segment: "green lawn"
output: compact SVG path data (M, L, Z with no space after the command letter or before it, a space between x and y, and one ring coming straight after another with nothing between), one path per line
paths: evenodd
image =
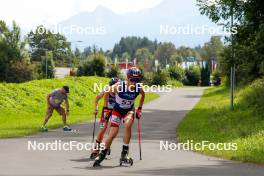
M94 83L108 84L109 79L100 77L68 77L70 78L60 79L37 80L19 84L9 83L0 83L0 137L14 137L23 136L38 132L45 114L46 104L46 95L54 89L66 84L71 87L69 99L70 107L70 115L67 123L72 124L85 121L92 118L93 106L94 99L98 92L93 92L93 87ZM62 123L60 118L56 111L54 111L54 116L50 120L47 126L49 128L55 128L60 127ZM157 94L151 93L147 93L145 103L159 97ZM137 105L138 100L136 102Z
M167 84L170 85L172 85L173 88L182 87L183 87L183 83L173 79L170 79Z
M209 141L213 143L237 143L237 150L234 151L230 150L223 151L217 150L209 150L208 147L201 151L196 151L206 154L220 157L234 160L238 160L246 162L264 163L264 115L263 111L264 85L264 80L258 81L250 86L237 90L236 95L236 104L234 112L230 110L229 101L229 90L224 87L210 88L204 91L204 95L200 101L195 107L181 122L177 128L177 133L178 139L182 142L189 140L193 140L194 142Z

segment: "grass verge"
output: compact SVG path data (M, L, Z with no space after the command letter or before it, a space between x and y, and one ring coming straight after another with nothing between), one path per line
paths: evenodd
M257 81L250 86L236 90L236 104L234 112L230 110L229 102L229 90L224 87L210 88L205 91L203 96L200 101L195 107L180 123L176 130L179 141L184 142L188 140L193 140L194 143L200 143L203 141L208 141L212 143L232 143L237 145L237 150L210 150L209 147L205 147L204 150L195 150L198 152L205 154L224 158L233 160L237 160L245 162L264 163L264 117L263 112L264 82L263 80Z
M93 91L93 87L94 83L101 83L104 85L108 84L109 79L100 77L71 77L67 78L61 79L37 80L21 84L9 83L0 83L0 138L23 136L38 132L44 117L46 108L46 96L54 89L66 84L71 87L69 99L70 107L70 114L68 118L68 123L72 124L86 121L92 118L94 97L99 93ZM47 128L58 128L62 124L60 116L54 110L53 116L48 123ZM159 95L152 93L147 93L145 103L159 97ZM139 102L136 99L136 104ZM99 104L102 105L102 100Z

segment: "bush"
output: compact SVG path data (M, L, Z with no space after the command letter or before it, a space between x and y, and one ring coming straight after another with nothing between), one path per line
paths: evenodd
M182 68L178 66L172 66L174 67L170 67L168 71L171 79L174 79L181 82L184 80L185 76L185 70Z
M107 77L111 78L114 77L119 77L120 75L120 70L117 66L113 66L108 70L107 74L106 72Z
M242 91L240 92L239 96L238 96L240 100L239 103L245 107L245 108L254 107L258 109L262 112L264 112L264 105L263 107L264 101L264 79L261 79L254 81L252 84Z
M184 82L186 85L197 86L201 78L201 75L200 68L196 66L190 66L185 72L186 78Z
M154 73L153 76L152 81L152 85L166 85L169 79L169 75L168 72L164 71L160 71L159 69L159 71Z
M168 81L168 85L171 85L173 87L183 87L183 83L176 80L171 79L171 80Z
M77 73L78 76L95 76L93 75L101 76L105 76L105 58L103 54L102 54L97 53L90 56L85 60L81 62L78 68Z
M10 82L12 82L19 83L32 80L36 78L37 73L36 72L35 65L34 65L29 62L25 60L21 60L16 62L11 65L8 71L8 79L5 81Z
M221 85L221 74L219 70L216 70L212 73L213 79L212 83L213 81L213 85L217 86Z
M142 83L148 85L152 85L153 79L153 73L151 72L147 72L145 73L144 73L142 81Z

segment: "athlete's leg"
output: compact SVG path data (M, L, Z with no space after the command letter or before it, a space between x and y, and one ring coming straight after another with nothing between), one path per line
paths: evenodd
M124 136L123 140L124 144L128 144L130 143L131 135L131 130L134 120L134 113L133 111L129 111L127 115L124 120L124 128L125 126L124 132Z
M131 137L131 130L134 120L134 113L133 111L129 111L124 120L124 127L125 125L124 136L123 141L124 143L122 147L121 157L120 162L121 163L123 162L128 163L132 165L133 164L133 160L132 158L128 156L129 152L129 145Z
M45 118L44 119L42 127L43 126L44 127L47 123L51 116L52 116L53 112L54 109L50 106L48 106L46 112Z
M105 143L106 150L107 149L109 149L112 143L112 142L117 135L119 130L119 127L115 126L111 126L110 129L109 135L106 140Z
M103 141L104 135L106 131L108 125L108 121L107 120L104 124L102 130L101 128L98 134L97 138L100 143Z
M100 165L100 164L105 158L115 137L117 136L119 130L119 126L121 122L121 118L122 118L120 114L118 112L114 111L112 113L111 121L111 125L109 135L106 140L105 143L105 150L102 150L99 155L95 160L94 167Z
M60 105L57 109L56 107L56 111L61 115L63 123L63 126L66 126L67 125L66 120L67 116L65 111L64 108L63 109Z
M97 135L97 140L100 144L102 142L104 135L108 125L108 121L104 116L103 112L102 112L100 120L99 129L99 131Z
M108 122L107 120L103 125L102 127L104 128L101 128L101 124L100 123L100 128L98 133L96 141L96 145L91 154L90 158L94 159L92 158L94 158L99 154L100 150L100 145L102 142L104 135L105 132L107 128Z

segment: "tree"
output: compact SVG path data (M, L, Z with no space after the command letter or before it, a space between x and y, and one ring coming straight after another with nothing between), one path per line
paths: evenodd
M216 86L222 85L221 84L221 74L219 70L215 70L212 74L213 78L212 82L213 80L213 85Z
M95 75L100 76L105 76L105 56L103 54L99 53L95 53L91 55L85 60L81 61L81 62L78 68L77 73L78 76L91 76Z
M196 55L195 50L192 49L188 47L186 47L182 46L178 48L177 51L177 52L183 59L184 60L189 57L195 57Z
M109 70L106 75L108 75L106 76L110 78L115 77L119 77L120 75L120 69L116 66L112 66Z
M202 66L201 71L201 85L204 86L209 86L210 84L210 70L207 62L206 61L205 66Z
M84 49L84 50L82 54L82 58L87 58L91 53L92 55L92 50L90 46L89 46L85 48Z
M174 44L170 43L167 43L165 42L158 46L158 47L155 53L154 58L158 60L161 66L164 67L168 64L173 64L170 61L171 56L176 52L176 49Z
M26 42L22 40L21 41L20 28L14 21L12 26L9 30L5 22L0 20L0 71L1 69L0 76L0 81L13 82L17 82L31 80L34 71L33 67L30 66L30 61L28 53L25 47ZM23 67L25 70L25 74L20 74ZM21 75L21 80L20 78Z
M214 70L211 70L212 66L212 61L218 61L218 63L220 59L220 55L223 51L223 49L224 47L222 42L220 36L212 36L209 42L206 42L202 48L201 47L200 54L203 61L207 61L209 65L210 66L208 66L211 72Z
M121 58L123 53L127 52L131 57L131 58L135 58L135 54L137 49L144 48L146 48L153 54L157 48L158 44L157 45L157 40L153 41L150 40L146 37L141 38L139 37L131 36L133 37L122 37L118 44L115 44L113 51L112 58L116 55L120 58Z
M171 55L170 59L170 63L172 63L172 65L180 65L183 61L183 57L177 52L175 52L175 53Z
M200 68L196 66L190 66L187 70L186 68L185 74L186 72L186 78L185 83L186 85L197 86L201 78L201 75Z
M34 64L31 64L29 60L24 59L22 60L17 61L11 65L8 71L8 77L6 81L8 82L12 82L19 83L32 80L37 78L38 76L36 70L36 68Z
M183 82L185 78L185 70L181 67L177 66L173 66L169 68L168 71L171 79L174 79L180 82Z
M51 52L46 51L45 56L42 56L41 61L41 70L40 74L42 77L43 78L54 78L55 76L55 64L53 58L53 53Z
M127 61L125 60L131 61L131 56L126 52L125 51L122 55L122 61Z
M169 79L169 75L168 74L165 70L161 71L163 70L158 70L158 72L153 73L152 84L153 85L166 85Z
M150 51L146 48L139 48L141 49L137 49L135 56L137 60L138 66L142 67L144 71L150 71L151 69L151 68L153 61L153 56Z
M35 31L31 31L28 35L28 38L29 44L31 48L31 56L33 61L41 61L41 56L44 56L46 51L51 51L53 54L53 58L55 62L56 65L61 66L70 66L72 65L72 61L71 56L72 58L72 53L70 47L70 42L67 42L67 41L66 37L58 33L54 33L43 26L38 26Z
M232 57L231 52L231 46L230 37L225 37L228 44L224 49L224 52L222 52L220 60L220 69L225 75L229 75L230 71L230 67L234 65L236 66L236 76L237 80L241 83L245 83L250 82L255 79L262 77L264 74L262 70L263 64L264 66L263 57L264 55L262 46L263 46L263 35L264 14L263 1L259 0L242 1L236 0L227 0L215 1L215 4L208 5L208 0L197 0L198 4L201 14L207 15L212 21L216 23L226 21L225 27L233 34L233 50L235 54L235 58ZM231 12L233 12L234 22L233 28L231 28L230 19Z
M81 59L81 53L79 49L77 48L76 47L74 52L73 59L73 66L72 64L73 67L78 66L79 63Z

